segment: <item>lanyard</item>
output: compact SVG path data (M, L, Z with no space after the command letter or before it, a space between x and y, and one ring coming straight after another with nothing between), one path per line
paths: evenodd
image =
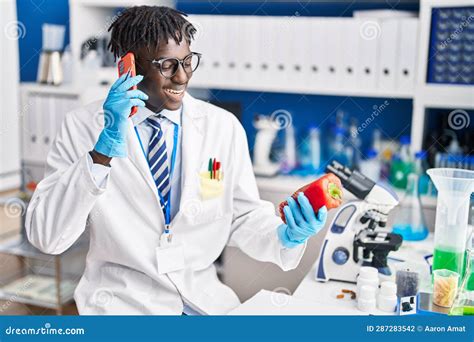
M171 164L169 178L170 186L168 202L164 206L164 199L161 194L157 187L157 192L160 199L160 204L164 207L165 227L165 235L170 233L169 229L171 221L171 188L173 171L174 171L175 162L177 146L178 136L178 124L173 123L174 127L173 144L173 148L171 158ZM136 126L134 128L142 150L144 156L148 164L148 159L144 149L143 144L137 129ZM168 239L170 240L171 234Z

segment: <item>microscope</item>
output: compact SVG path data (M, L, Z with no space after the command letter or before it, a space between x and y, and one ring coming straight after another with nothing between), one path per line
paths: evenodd
M391 272L387 264L387 257L390 252L398 250L403 240L401 235L392 233L386 228L388 213L399 203L398 198L392 189L371 180L357 171L349 169L336 161L332 161L325 170L334 174L339 177L344 188L355 196L358 200L350 201L341 206L332 221L325 237L321 251L316 264L316 280L323 282L330 280L335 280L351 282L355 282L361 266L371 266L377 268L382 275L390 276Z

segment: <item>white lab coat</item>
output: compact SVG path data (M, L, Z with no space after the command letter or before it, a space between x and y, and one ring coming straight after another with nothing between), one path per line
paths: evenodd
M180 209L172 223L173 240L184 245L185 269L160 275L157 270L156 249L163 231L164 219L154 182L130 120L128 136L128 158L114 158L111 162L111 171L103 188L99 188L92 177L86 154L92 150L103 127L102 102L96 102L67 114L47 159L46 177L39 183L28 208L26 219L26 232L32 244L46 253L59 254L68 249L85 230L86 224L90 229L90 246L84 273L75 292L75 298L80 314L182 314L183 301L193 309L205 314L224 314L240 304L233 290L219 281L214 264L226 245L238 247L257 260L274 262L284 270L296 268L304 252L305 244L292 249L282 248L275 230L281 222L272 204L260 200L249 154L245 131L233 114L186 94L183 100L182 127L182 164ZM200 195L199 172L207 170L209 157L220 159L224 176L224 193L218 198L203 200Z

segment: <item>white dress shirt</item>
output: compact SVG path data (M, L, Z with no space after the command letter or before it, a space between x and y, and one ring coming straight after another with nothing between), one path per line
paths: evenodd
M176 111L162 110L159 114L164 116L158 120L165 136L169 170L171 167L171 158L174 145L174 134L175 124L178 128L178 136L174 169L170 179L171 189L171 220L179 210L179 206L181 194L181 144L182 136L181 121L182 107ZM146 120L149 116L156 115L152 111L145 107L140 109L131 119L133 124L137 130L146 155L147 154L150 140L153 132L153 128ZM91 157L89 155L90 167L93 178L97 186L102 188L105 187L106 177L112 168L99 164L94 164Z

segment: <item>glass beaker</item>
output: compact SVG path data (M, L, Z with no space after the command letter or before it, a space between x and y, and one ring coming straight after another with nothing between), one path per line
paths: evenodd
M399 210L396 216L393 226L393 232L402 235L403 239L409 241L418 241L423 240L428 236L429 232L426 223L418 191L419 177L417 173L410 173L408 177L407 189L405 195L399 205Z
M474 249L468 249L466 255L466 271L459 290L449 315L474 315Z
M474 189L474 171L460 169L446 168L435 168L427 171L438 191L435 228L433 263L433 270L440 269L447 269L456 272L462 276L464 272L464 264L466 245L468 230L468 218L469 212L470 196Z

